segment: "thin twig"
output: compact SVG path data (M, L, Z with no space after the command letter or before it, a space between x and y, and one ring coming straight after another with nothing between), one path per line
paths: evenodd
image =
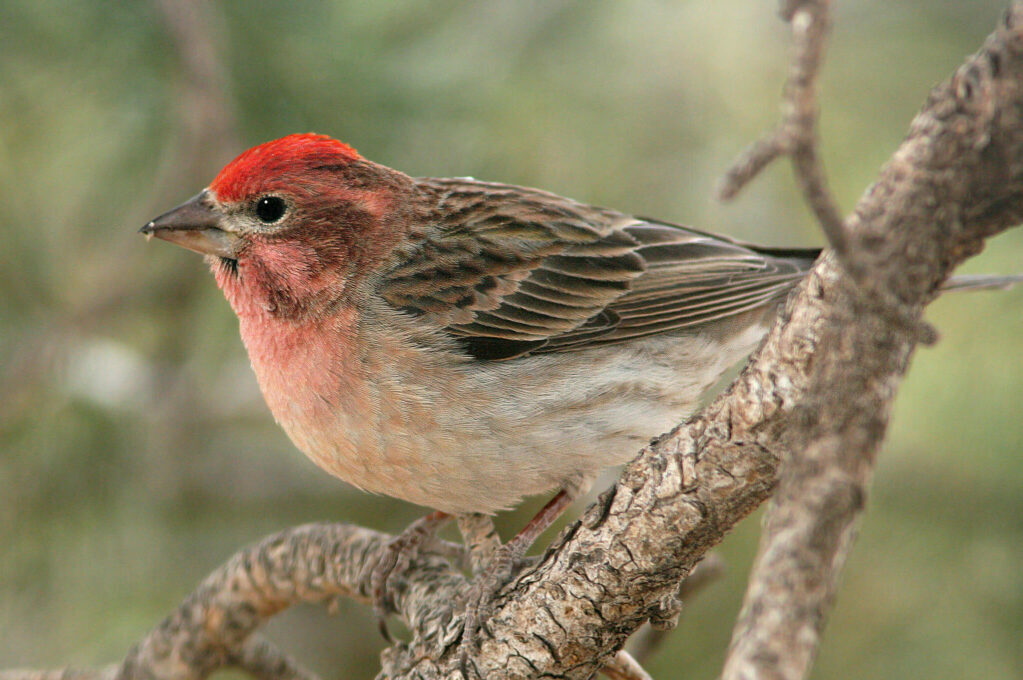
M822 163L817 152L817 118L816 85L829 26L829 0L788 0L782 3L781 15L791 24L794 47L794 52L783 96L783 117L778 126L744 151L727 172L718 186L718 195L723 200L733 199L743 187L779 156L788 155L792 158L796 179L804 197L819 221L832 249L841 254L846 253L847 247L841 214L827 186Z
M600 671L606 676L612 680L653 680L652 678L635 658L623 649L618 651L611 661Z

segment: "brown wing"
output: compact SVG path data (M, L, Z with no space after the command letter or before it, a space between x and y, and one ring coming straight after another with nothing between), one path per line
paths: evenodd
M379 293L393 305L441 326L478 359L506 359L531 353L572 350L695 326L755 308L784 294L802 275L815 253L795 250L780 257L706 233L588 206L537 190L457 179L419 180L430 207L420 218L437 225L410 249L403 251L383 277Z

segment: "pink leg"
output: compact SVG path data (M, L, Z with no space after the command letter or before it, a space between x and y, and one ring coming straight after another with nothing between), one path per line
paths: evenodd
M506 544L516 559L521 559L541 534L549 528L574 500L567 491L561 490Z
M561 515L575 498L565 490L561 490L509 541L498 549L485 570L477 578L468 594L462 640L460 646L460 665L465 678L471 677L468 670L469 660L478 650L476 637L482 622L488 619L492 609L493 598L512 575L513 569L539 537Z

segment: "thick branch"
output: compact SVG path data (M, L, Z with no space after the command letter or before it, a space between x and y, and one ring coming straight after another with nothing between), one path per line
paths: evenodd
M935 275L948 271L950 260L977 251L982 236L1019 219L1019 171L1004 160L1020 154L1019 101L1020 63L1011 13L1006 26L947 83L934 91L927 108L916 120L905 143L858 205L849 227L856 245L853 255L872 276L836 280L836 300L819 346L826 359L817 363L786 440L794 455L783 467L780 485L767 516L763 537L723 678L804 678L809 672L868 489L876 453L884 436L893 396L918 339L913 330L935 285ZM992 173L1010 183L1003 198L985 198ZM964 225L961 216L969 211L986 216ZM995 201L1005 213L996 218L989 206ZM855 359L855 371L842 362L829 357ZM999 73L1011 63L1012 73Z
M1017 4L1005 27L948 82L937 88L913 124L908 138L857 207L850 221L851 247L872 272L872 287L860 286L832 261L825 259L808 278L763 347L732 388L703 413L651 448L627 470L620 483L549 553L535 571L523 575L490 626L494 639L483 643L481 674L498 673L504 662L523 675L551 672L583 678L671 593L673 585L722 534L764 498L773 486L778 459L796 447L810 452L807 464L820 464L844 449L873 453L884 432L889 405L917 340L922 308L954 266L980 249L983 239L1019 221L1023 204L1023 67ZM871 454L832 467L826 493L811 494L808 503L831 509L838 503L852 509L862 503ZM849 534L838 531L828 553L838 555Z
M654 655L678 623L679 616L682 612L682 602L688 602L691 598L724 575L726 571L724 560L716 553L710 552L698 564L682 583L676 596L676 601L666 603L656 617L651 618L650 625L642 629L629 639L629 648L636 661L641 664Z
M804 451L799 464L828 471L801 503L825 520L818 530L801 520L791 525L794 534L827 536L822 549L806 558L773 550L762 553L761 563L775 560L809 574L841 550L849 534L842 519L859 506L892 397L918 339L922 309L958 262L979 251L984 238L1020 221L1023 210L1023 32L1017 28L1023 11L1017 3L1004 27L946 83L935 89L904 143L849 219L849 248L871 271L869 286L855 281L831 259L824 258L801 285L757 354L728 391L706 409L647 448L610 489L498 598L496 614L482 629L481 653L473 662L482 677L590 677L613 658L628 636L649 618L662 619L672 610L680 581L725 532L767 498L777 483L779 464L793 450ZM341 595L366 600L370 568L378 558L386 536L353 527L307 526L280 534L234 557L128 656L119 677L202 678L218 666L237 662L248 636L266 619L295 601L326 602ZM467 591L464 577L435 553L426 552L416 561L404 587L396 583L395 604L412 629L413 640L385 651L381 678L461 678L457 649L462 619L458 600ZM768 674L751 656L774 648L740 632L727 673ZM748 606L744 626L775 639L759 617L761 605L787 611L797 600L774 602L768 597ZM834 589L826 568L819 584L807 578L808 603L826 603ZM788 465L779 493L797 493L790 479L813 479ZM780 532L788 520L779 514L771 531Z

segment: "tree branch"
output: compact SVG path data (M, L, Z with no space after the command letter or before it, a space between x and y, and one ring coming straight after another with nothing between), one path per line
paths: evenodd
M822 62L829 26L829 0L782 0L780 14L792 27L794 51L783 96L783 117L778 126L747 149L726 173L718 187L718 195L723 200L730 200L769 164L781 156L788 155L792 158L796 179L804 198L816 216L833 250L844 256L847 250L841 214L827 186L824 170L817 151L817 118L816 83Z
M1022 220L1023 204L1023 3L1015 2L1002 27L947 82L935 88L907 138L847 220L847 250L871 275L854 278L830 256L822 259L791 298L762 346L731 387L700 413L649 445L609 490L497 596L495 615L481 628L480 652L472 667L481 677L590 677L613 659L631 633L647 620L671 618L679 583L731 527L778 489L779 499L769 525L766 539L725 671L726 677L801 677L812 659L821 625L887 421L891 401L920 335L922 310L954 267L981 248L984 239ZM116 677L196 680L239 660L251 633L268 618L296 601L328 603L340 595L366 601L370 570L388 537L356 527L312 525L281 533L237 555L208 578L182 606L130 652ZM467 582L437 549L424 551L394 590L395 603L413 638L383 652L381 678L460 678L458 650ZM791 663L770 656L791 640L798 641ZM792 574L796 587L771 578Z
M163 678L200 679L222 667L237 665L251 670L267 668L268 663L280 665L283 660L258 648L244 649L251 633L273 616L289 606L301 602L326 604L341 596L368 602L369 576L363 567L383 553L387 535L348 525L307 525L284 531L240 552L208 577L182 605L130 651L118 674L119 678ZM416 566L422 575L455 573L445 560L426 552ZM302 677L305 673L286 662L279 677Z
M641 664L654 655L672 630L677 626L678 618L682 611L682 603L688 601L698 593L723 576L726 570L724 561L716 552L710 552L695 567L681 584L674 603L665 603L656 617L651 618L648 626L643 628L629 639L629 648L635 660Z
M817 362L786 439L793 454L783 467L779 487L768 512L758 554L723 675L726 680L746 678L803 678L808 674L865 501L876 455L885 432L893 398L917 340L909 327L891 323L891 311L904 320L919 321L924 304L955 261L980 250L982 237L1019 220L1020 122L1020 4L1014 4L1002 28L949 81L932 92L928 105L914 122L908 138L861 201L848 225L858 260L868 266L875 285L838 278L834 291L836 298L819 344L826 356L855 359L855 372L838 360ZM1007 181L1004 195L995 197L986 182Z

